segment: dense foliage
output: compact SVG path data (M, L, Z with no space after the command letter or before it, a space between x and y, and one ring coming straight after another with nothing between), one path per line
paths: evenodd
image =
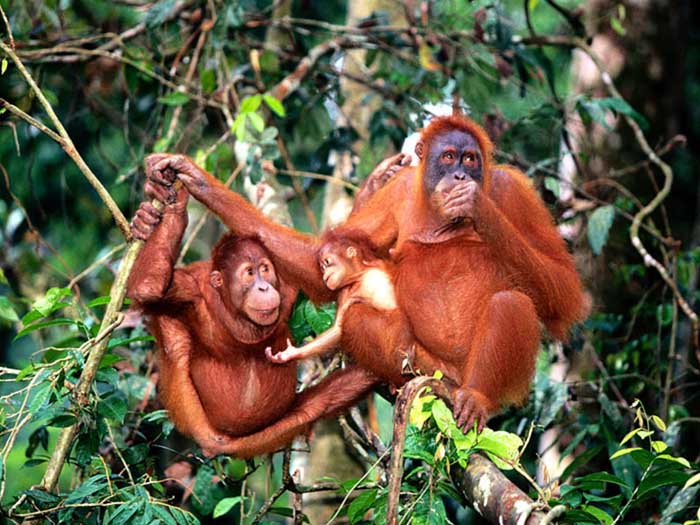
M289 452L248 462L225 458L205 459L191 443L176 435L155 397L152 340L127 303L117 317L105 322L105 306L119 296L112 287L128 247L112 212L75 160L83 159L127 219L142 197L144 156L153 151L183 151L281 221L289 220L300 230L319 232L330 208L352 192L379 160L394 152L439 104L459 104L493 134L499 160L517 165L530 176L560 224L592 295L593 313L564 344L545 341L529 404L500 415L480 437L458 431L444 402L428 394L412 407L401 499L403 523L479 522L451 478L475 451L486 454L546 510L564 504L562 519L573 523L700 523L697 414L698 349L690 317L699 304L700 228L692 195L698 188L697 154L673 137L681 132L693 143L700 131L690 124L700 76L688 73L668 101L645 89L645 52L670 71L700 63L700 44L689 38L679 66L662 41L682 21L685 11L666 5L663 17L644 16L620 1L587 6L577 1L453 0L430 2L367 2L375 8L367 18L347 21L346 12L358 13L357 0L316 2L129 0L3 1L0 131L0 341L2 345L0 492L2 517L16 523L35 517L57 523L122 523L274 522L303 519L300 493L324 490L341 495L333 519L383 523L385 518L392 395L373 396L381 424L373 429L358 413L348 418L352 445L365 475L351 479L298 480L291 477ZM201 208L191 204L191 227L182 261L203 259L223 228ZM289 325L297 342L327 329L335 313L333 305L316 306L300 297ZM75 431L56 492L40 484L67 429ZM603 46L588 47L601 41L630 58L612 79L582 57L597 56L600 68L616 67ZM100 339L107 344L84 396L78 384ZM339 364L336 357L299 377L305 386ZM25 66L65 129L65 137L19 65ZM643 150L647 142L670 166L670 175ZM339 159L350 151L355 169L342 174ZM49 133L27 122L34 118L50 128Z

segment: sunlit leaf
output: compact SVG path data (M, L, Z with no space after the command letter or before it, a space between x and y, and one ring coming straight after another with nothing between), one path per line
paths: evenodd
M280 117L285 117L286 113L285 109L281 101L269 94L264 94L263 98L266 104L270 109L275 114Z
M629 448L625 448L620 450L616 452L612 455L610 457L611 460L621 457L630 453L637 450L643 450L639 447L633 447Z

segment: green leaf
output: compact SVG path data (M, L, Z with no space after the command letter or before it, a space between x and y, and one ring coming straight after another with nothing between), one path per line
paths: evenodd
M699 472L694 475L688 479L684 485L683 489L686 489L700 482L700 472Z
M556 178L547 176L544 180L544 184L545 188L553 193L555 197L559 198L561 189L559 180Z
M664 422L660 417L656 415L652 415L651 418L652 421L658 429L662 432L666 432L667 428L665 423Z
M631 439L636 435L643 429L640 428L635 428L627 434L624 437L620 442L620 445L622 445L629 441Z
M357 523L362 520L364 515L373 505L376 499L377 493L377 489L370 489L361 494L350 503L347 513L348 518L352 524Z
M619 35L621 36L625 36L626 34L626 30L619 19L613 16L610 20L610 24L612 29Z
M216 75L214 69L205 69L200 72L200 82L203 94L209 94L215 91L216 85Z
M317 335L322 333L329 329L333 324L333 318L328 313L321 309L319 309L309 301L304 306L304 316L306 320Z
M219 501L216 505L213 512L213 518L217 518L222 516L226 514L237 504L241 503L241 499L240 495L235 497L231 497L225 498Z
M46 316L52 312L52 308L64 297L72 295L70 289L66 288L54 288L49 289L44 296L33 303L32 309L37 311Z
M169 508L159 504L156 504L151 508L156 516L167 525L178 525L178 523L171 513Z
M652 440L651 443L652 449L657 453L661 453L665 451L668 447L668 445L662 441L656 440Z
M0 284L9 285L9 282L6 277L2 268L0 268Z
M122 393L116 393L106 397L99 402L97 406L97 413L116 422L121 423L126 415L128 407Z
M609 231L613 223L615 214L614 206L610 205L606 205L598 208L593 212L589 218L588 225L588 239L592 250L595 255L599 255L607 242Z
M591 505L584 505L580 508L585 512L587 512L595 517L601 523L605 525L609 525L613 522L613 518L607 513L601 509L598 508Z
M661 488L669 486L680 486L687 482L689 475L679 470L673 469L675 470L663 470L653 474L642 480L639 485L637 497L641 499L648 495L649 495Z
M629 487L623 480L618 477L613 475L606 472L597 472L584 476L575 478L575 481L579 483L595 482L610 483L629 488Z
M634 451L641 450L643 450L639 447L632 447L630 448L626 448L619 450L612 455L610 456L610 460L612 460L621 457L630 453Z
M4 75L5 71L6 72L8 65L8 60L5 58L3 58L0 67L0 75Z
M265 125L263 118L258 114L253 112L248 114L249 121L253 127L255 129L259 132L263 132Z
M523 444L522 439L517 435L504 431L493 431L486 427L479 436L475 446L476 449L484 451L495 464L500 468L505 470L512 469L511 463L515 462L519 456L519 451Z
M240 113L244 114L251 113L255 112L260 106L262 101L262 97L260 94L247 97L242 101L240 108Z
M596 99L600 107L604 108L629 117L636 121L643 130L647 130L649 127L649 123L647 119L633 108L623 99L615 97L610 97L608 98Z
M539 2L539 0L528 0L528 7L530 11L534 10L537 6Z
M264 94L263 98L266 104L270 109L275 114L280 117L286 117L286 111L281 101L269 94Z
M431 413L440 431L451 437L450 426L452 426L456 428L454 418L451 412L442 399L437 399L432 406Z
M32 400L28 407L28 412L31 414L35 414L42 408L47 404L53 390L53 386L50 382L46 382L39 385L34 391Z
M423 395L415 398L409 414L409 423L421 429L427 420L430 419L432 413L431 411L430 404L437 398L433 395Z
M15 322L19 321L19 317L15 311L13 306L7 297L3 296L0 296L0 319L10 322Z
M179 91L175 91L163 96L158 98L158 102L170 106L181 106L189 102L190 98L187 94Z
M691 468L690 464L688 460L682 457L678 457L667 454L661 454L656 458L677 463L688 469Z
M244 141L245 137L245 131L246 114L240 113L236 118L233 123L231 127L231 131L236 137L238 141Z

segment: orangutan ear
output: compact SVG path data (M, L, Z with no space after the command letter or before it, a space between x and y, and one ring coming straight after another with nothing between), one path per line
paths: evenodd
M420 140L416 143L415 148L415 150L414 150L417 157L422 160L423 159L424 151L424 144L422 140Z
M357 256L357 250L353 247L351 246L346 249L346 257L349 259L353 258Z
M223 277L220 271L215 270L211 272L210 273L210 283L213 288L217 289L223 286Z

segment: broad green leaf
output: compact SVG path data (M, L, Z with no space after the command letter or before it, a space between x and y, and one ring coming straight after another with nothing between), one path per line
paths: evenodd
M512 469L511 463L517 460L520 448L523 443L521 438L514 434L504 431L493 431L490 429L486 428L479 436L475 445L476 449L484 451L495 464L500 468L505 470Z
M266 104L270 109L273 112L280 117L286 117L286 111L281 101L269 94L264 94L263 98Z
M188 95L182 92L178 91L168 93L167 95L158 98L158 102L170 106L181 106L187 103L190 99Z
M629 487L623 480L618 477L606 472L599 472L576 478L575 481L578 483L595 482L610 483L625 487Z
M606 205L598 208L590 215L588 223L588 239L592 250L595 255L600 255L608 239L609 232L614 220L615 211L613 205Z
M3 57L0 67L0 74L4 75L5 71L6 72L8 65L8 60L4 58Z
M128 409L126 401L121 393L116 393L106 397L99 402L97 406L97 413L118 423L122 422Z
M9 285L9 282L6 277L2 268L0 268L0 284Z
M53 386L50 382L46 382L41 384L35 389L33 393L33 397L28 407L28 411L30 414L34 414L38 412L48 401L50 397L53 390Z
M66 288L54 288L49 289L44 296L33 303L32 309L36 310L45 316L52 312L52 307L58 303L62 298L71 295L70 289Z
M231 128L231 132L235 135L238 141L244 141L245 137L245 132L246 114L240 113L236 118L233 123Z
M0 319L10 322L16 322L20 320L12 304L6 296L0 296Z
M217 518L224 515L230 511L235 505L241 503L241 499L240 495L235 497L231 497L225 498L219 501L216 505L213 512L213 518Z
M352 501L348 508L347 515L351 523L354 524L362 520L364 515L372 506L375 501L377 494L377 489L371 489L365 491Z
M451 431L450 426L455 426L455 422L452 413L441 398L434 401L431 409L432 415L440 431L447 435L449 437L453 437L454 433Z
M670 470L667 469L653 474L642 480L639 484L637 498L641 499L648 495L652 495L660 488L671 486L681 486L686 483L689 477L688 474L676 469Z
M612 455L610 456L610 460L612 460L620 457L630 453L637 450L643 450L639 447L632 447L630 448L625 448L620 450L616 452Z
M260 94L247 97L242 101L240 108L240 113L244 114L256 112L262 102L262 98Z

